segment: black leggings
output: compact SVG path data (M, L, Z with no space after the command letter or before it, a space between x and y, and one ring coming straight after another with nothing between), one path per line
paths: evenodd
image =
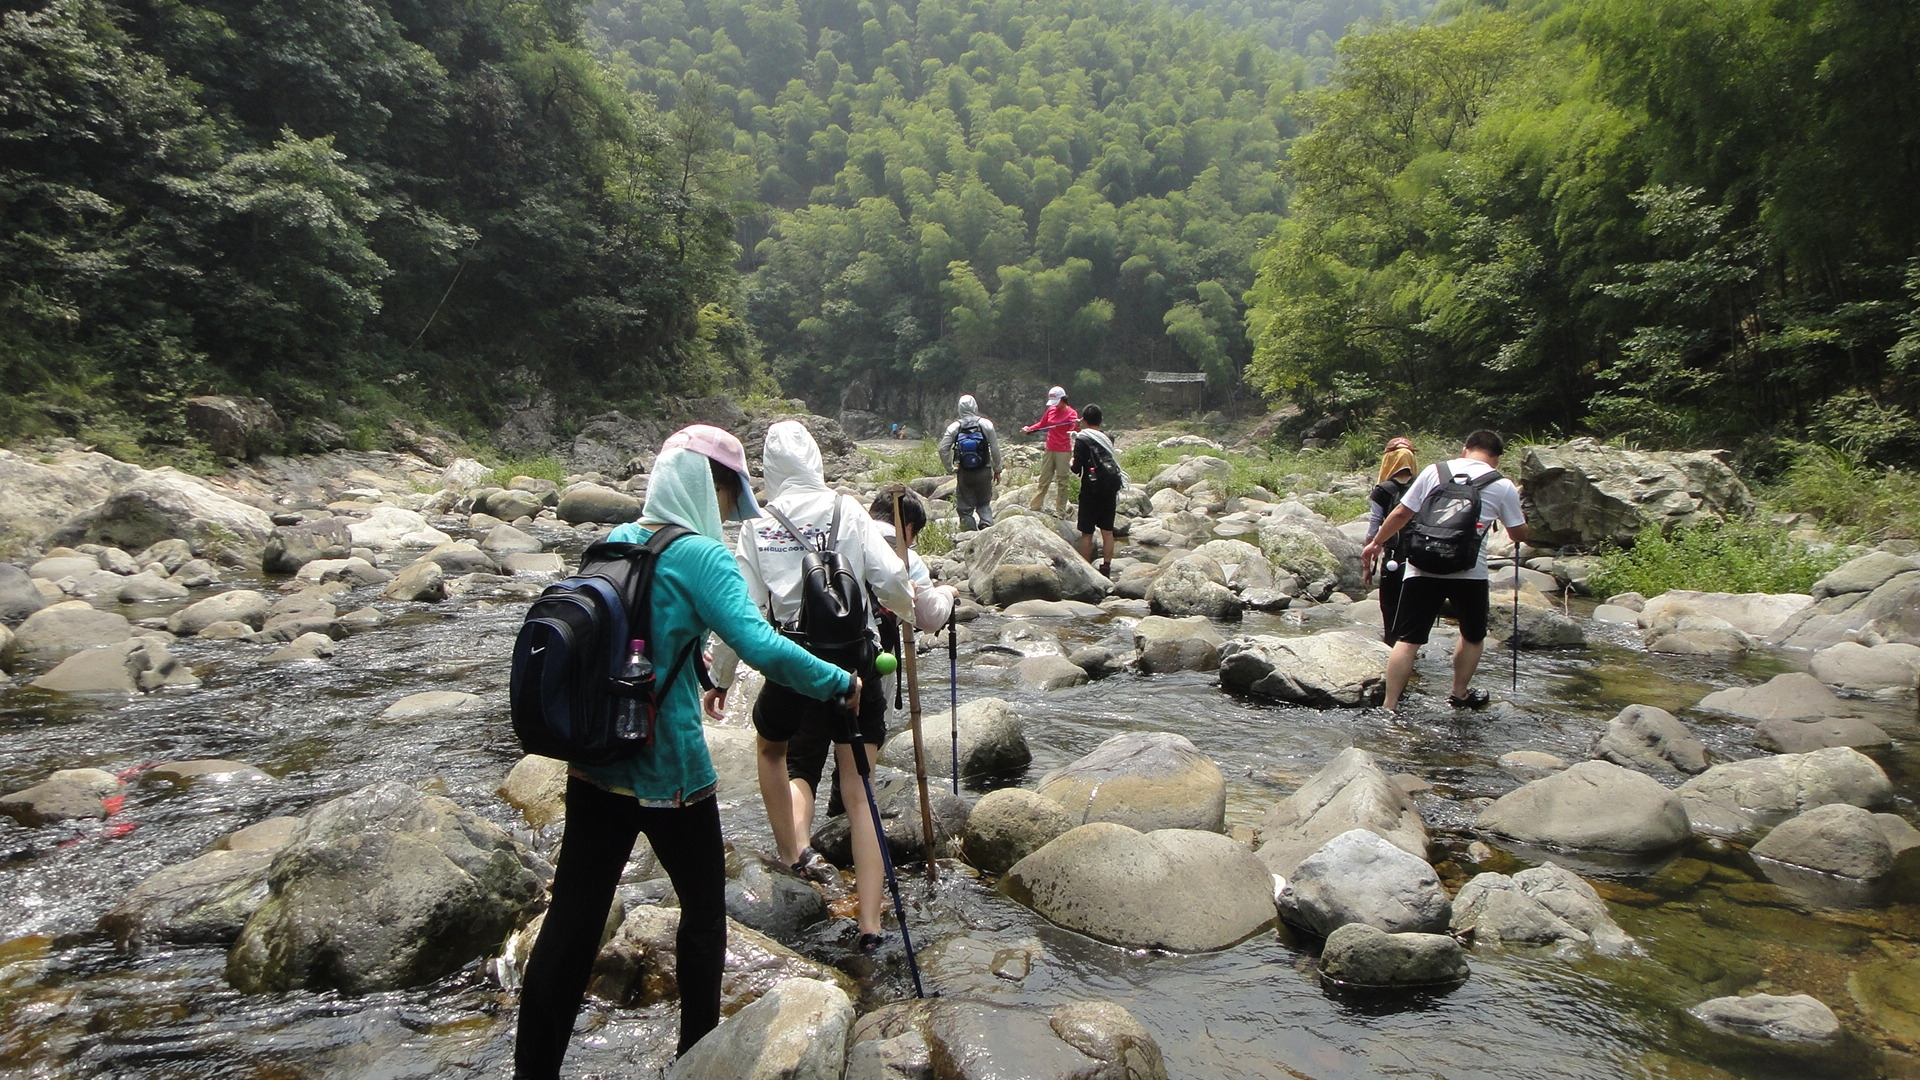
M565 825L550 906L525 971L515 1048L515 1080L550 1080L557 1077L588 982L616 887L638 835L645 833L682 904L677 938L676 975L681 997L679 1055L719 1023L722 974L726 947L725 866L717 799L712 796L679 808L642 807L633 797L617 795L573 776L567 784Z

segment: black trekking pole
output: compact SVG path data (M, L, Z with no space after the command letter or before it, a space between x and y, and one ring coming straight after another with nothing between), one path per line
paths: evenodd
M957 612L950 609L947 649L949 655L950 677L950 709L953 795L959 795L959 767L957 721Z
M842 707L849 720L850 747L865 793L882 859L886 880L892 897L917 999L925 997L890 851L871 778L871 769L864 744L860 741L856 717L857 703L850 696L842 700Z
M1512 674L1510 693L1517 694L1517 681L1519 642L1520 631L1518 623L1518 598L1521 581L1520 571L1519 546L1516 542L1514 549L1514 577L1512 611L1513 625L1509 642L1512 653Z

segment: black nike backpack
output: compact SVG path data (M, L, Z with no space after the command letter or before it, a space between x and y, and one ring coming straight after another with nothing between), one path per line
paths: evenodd
M650 662L656 645L651 620L652 583L659 557L671 544L692 531L670 523L654 531L645 544L603 542L592 545L583 554L577 574L546 588L530 607L512 649L509 708L514 729L525 752L587 765L605 765L636 754L650 747L661 694L672 686L694 650L694 641L682 649L663 681L648 677L636 683L621 678L632 640L642 640ZM638 696L649 720L637 731L622 732L614 720L622 700Z
M1448 574L1467 570L1476 565L1485 532L1481 517L1482 494L1487 487L1504 478L1495 470L1470 480L1462 473L1448 477L1441 462L1433 466L1438 482L1406 527L1408 561L1423 573Z

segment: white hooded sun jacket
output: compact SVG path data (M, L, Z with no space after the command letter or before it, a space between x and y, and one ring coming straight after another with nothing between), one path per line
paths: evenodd
M808 544L816 544L826 532L838 501L841 521L835 547L854 576L868 586L881 604L893 611L914 611L914 589L907 567L894 552L889 539L854 498L837 494L825 481L821 452L810 432L797 421L782 421L769 427L762 454L767 503L788 516ZM800 612L802 543L768 513L742 524L736 555L750 598L782 624ZM716 685L729 688L734 680L737 656L724 642L714 640L713 675Z

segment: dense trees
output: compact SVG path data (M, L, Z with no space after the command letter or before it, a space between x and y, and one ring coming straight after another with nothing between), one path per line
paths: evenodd
M0 427L12 434L52 420L84 433L130 416L139 435L169 437L181 396L221 388L265 393L298 414L342 415L408 404L452 420L481 419L523 379L582 393L629 395L665 384L707 384L751 362L751 343L728 310L737 290L727 208L690 179L712 154L634 100L579 41L580 17L568 3L341 0L319 5L260 0L217 0L189 5L131 0L58 0L0 8L0 379L9 387Z
M1920 8L1839 0L1518 0L1468 6L1449 21L1346 39L1334 83L1304 105L1314 129L1292 146L1293 215L1268 242L1247 323L1258 342L1252 376L1270 392L1426 420L1598 429L1667 443L1814 435L1869 454L1904 457L1920 449L1913 378L1920 271Z
M677 108L692 95L732 123L740 191L768 209L743 229L756 329L784 386L831 412L847 388L877 389L883 407L908 413L970 380L1027 377L1067 383L1081 393L1133 393L1141 366L1205 369L1231 389L1249 355L1238 298L1251 283L1251 258L1285 207L1274 171L1290 127L1283 103L1304 82L1304 65L1201 18L1126 0L852 0L804 5L785 0L604 0L595 14L633 87Z

